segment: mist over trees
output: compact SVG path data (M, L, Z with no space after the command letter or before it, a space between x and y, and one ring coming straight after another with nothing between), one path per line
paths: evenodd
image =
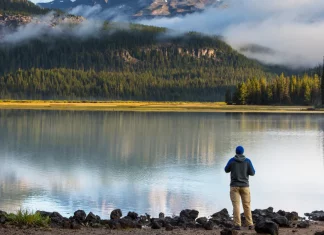
M0 45L0 98L31 98L48 99L60 97L65 99L76 98L125 99L148 100L176 100L199 101L223 101L226 89L253 76L261 76L268 77L271 73L266 71L265 67L256 61L248 59L234 50L217 37L210 37L195 33L191 33L174 37L162 38L165 29L136 25L130 25L128 30L116 30L104 32L97 37L82 39L74 37L63 37L59 38L44 36L39 39L16 45Z

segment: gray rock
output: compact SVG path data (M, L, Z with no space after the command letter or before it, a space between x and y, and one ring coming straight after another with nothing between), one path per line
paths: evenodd
M199 213L197 210L193 210L187 209L186 210L182 210L180 213L180 218L186 218L191 221L196 219L198 217Z
M85 219L85 222L88 223L94 224L95 223L100 223L100 217L96 215L95 215L91 212L89 212L89 213Z
M77 222L81 223L85 221L86 217L86 213L82 210L78 210L74 212L74 219L78 221Z
M208 221L209 220L205 217L201 217L199 218L195 221L199 224L203 225L207 223Z
M305 215L309 217L309 219L316 221L324 221L324 211L314 211L311 213L305 213Z
M81 225L78 223L74 221L71 223L71 229L81 229Z
M133 220L139 219L138 218L138 214L134 212L128 212L127 216L131 218Z
M279 227L289 227L289 224L290 226L288 219L284 216L278 215L271 220L279 225Z
M255 231L258 233L264 233L272 235L278 235L279 231L279 229L278 225L274 222L266 220L260 220L256 223L255 227Z
M120 209L116 209L112 211L110 215L110 218L114 220L119 219L122 217L122 211Z
M297 227L300 228L308 228L310 225L309 221L302 221L298 223L297 222Z
M156 221L155 220L152 224L151 228L154 229L160 229L163 227Z
M211 221L209 221L203 225L205 230L213 230L214 226L215 226L213 222Z
M290 221L297 221L299 218L298 213L293 211L294 212L287 212L285 216L286 216L286 218Z
M164 219L165 217L164 213L160 212L159 215L159 219Z

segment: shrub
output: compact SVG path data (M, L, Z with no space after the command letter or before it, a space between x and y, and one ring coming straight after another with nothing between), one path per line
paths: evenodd
M48 226L50 222L50 218L48 216L43 218L39 212L34 213L27 210L23 210L21 209L17 211L17 214L10 213L7 217L8 221L9 221L13 224L19 226L35 226L46 227Z

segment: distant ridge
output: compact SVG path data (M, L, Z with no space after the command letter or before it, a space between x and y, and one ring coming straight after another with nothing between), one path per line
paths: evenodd
M71 9L78 6L91 6L100 5L104 9L113 9L117 13L122 13L134 17L146 17L167 16L171 16L187 14L196 12L204 10L207 6L217 6L221 4L223 0L77 0L73 1L69 0L54 0L47 3L39 3L38 5L44 8L67 10Z

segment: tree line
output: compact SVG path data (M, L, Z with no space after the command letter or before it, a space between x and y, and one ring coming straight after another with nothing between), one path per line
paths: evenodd
M288 105L292 104L305 105L317 105L321 104L321 80L317 74L310 75L305 73L303 76L286 76L282 74L279 76L275 76L269 79L263 77L259 78L248 79L247 81L239 83L234 90L227 89L226 94L226 102L229 103L243 104L264 105L281 104Z
M165 79L163 77L155 76L149 71L140 73L127 71L115 72L88 70L88 71L68 69L63 68L57 69L50 69L46 70L36 68L28 70L19 70L15 72L4 75L0 77L0 97L3 99L80 99L121 100L143 100L166 101L208 101L223 100L227 86L219 83L219 80L215 78L207 78Z

